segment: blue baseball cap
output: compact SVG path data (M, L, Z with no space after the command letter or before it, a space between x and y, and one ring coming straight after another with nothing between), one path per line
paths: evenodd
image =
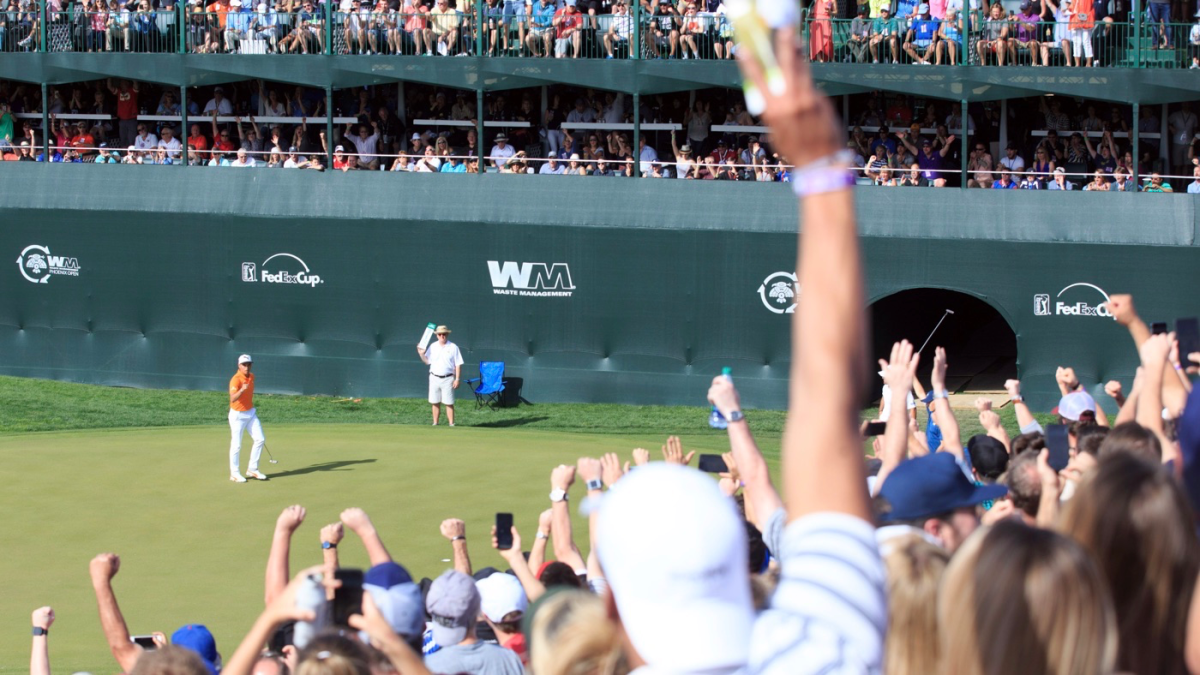
M409 637L421 635L424 629L424 604L420 589L405 568L393 561L371 567L364 575L363 587L370 595L381 614L396 633L402 636Z
M1001 485L988 485L976 486L967 478L953 456L945 451L901 462L887 477L879 493L890 504L891 510L880 517L881 522L905 521L931 517L1002 497L1008 493L1008 487Z
M199 624L188 624L175 631L170 640L171 644L189 649L199 654L210 674L215 675L220 671L221 658L216 648L215 639L207 627Z

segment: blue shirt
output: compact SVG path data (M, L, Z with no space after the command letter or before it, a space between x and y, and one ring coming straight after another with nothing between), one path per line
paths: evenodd
M532 9L532 23L534 27L541 28L547 28L551 26L556 8L555 4L546 5L539 2Z
M243 8L236 12L229 12L227 16L227 29L230 30L244 31L248 30L251 14L246 8Z
M466 173L466 168L465 164L460 162L459 164L455 165L448 160L441 165L439 172L444 173Z
M1001 180L994 180L992 187L994 189L1018 189L1019 185L1015 182L1010 181L1010 182L1007 186L1003 185Z
M933 19L925 20L921 18L913 22L912 29L914 33L914 41L918 44L927 44L934 39L940 26L940 21Z

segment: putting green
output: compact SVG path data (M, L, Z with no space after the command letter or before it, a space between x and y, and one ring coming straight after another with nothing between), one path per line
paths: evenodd
M264 428L278 464L261 463L271 481L234 484L227 479L228 426L213 426L27 434L0 437L0 456L9 476L2 498L7 550L2 569L4 608L0 619L0 673L28 672L30 611L42 605L53 605L58 617L49 637L53 672L117 672L100 628L88 574L88 561L97 553L111 551L121 555L121 569L113 584L131 633L171 632L185 623L204 623L212 629L222 655L229 656L262 608L264 570L275 520L285 505L305 505L308 517L293 539L292 571L321 561L318 531L347 507L360 506L370 514L391 554L417 577L435 576L449 566L450 546L437 530L444 517L464 518L473 565L478 568L503 564L490 547L490 527L496 511L512 511L528 550L540 511L548 508L549 472L557 464L614 451L627 458L632 447L647 447L655 458L664 438L566 433L500 428L341 425L273 426L268 422ZM684 448L718 453L729 449L722 435L683 436ZM344 566L363 566L368 562L362 548L350 534L339 550ZM586 520L575 514L576 542L587 552ZM778 457L778 439L763 448L768 457ZM249 449L248 436L243 446L243 469Z

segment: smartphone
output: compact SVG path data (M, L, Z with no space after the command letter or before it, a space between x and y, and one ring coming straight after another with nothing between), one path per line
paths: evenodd
M885 433L887 424L886 422L871 422L866 425L864 436L867 437L881 436Z
M130 637L131 642L139 646L145 650L157 650L158 645L153 636L151 635L139 635Z
M1188 355L1200 351L1200 320L1196 317L1176 319L1176 339L1179 345L1179 359L1184 366L1191 365L1188 360Z
M335 573L335 579L341 582L341 586L335 590L332 605L332 621L336 626L349 627L348 620L351 615L362 613L362 601L364 572L360 569L352 568L338 568Z
M711 473L723 473L728 472L728 468L721 455L713 454L700 454L698 466L700 471Z
M1048 457L1048 465L1057 472L1066 468L1070 458L1068 429L1067 425L1052 424L1046 426L1045 431L1046 446L1049 452Z
M510 550L513 545L512 533L511 532L513 525L513 515L510 513L496 513L495 519L496 533L499 550Z
M1151 325L1151 330L1153 335L1163 334L1167 333L1167 322L1153 322Z

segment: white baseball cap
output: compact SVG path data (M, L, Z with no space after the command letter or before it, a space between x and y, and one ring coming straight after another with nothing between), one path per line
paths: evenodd
M682 672L742 667L747 663L754 616L748 576L748 547L744 522L735 509L733 501L722 494L715 481L696 470L656 462L626 476L602 499L598 519L597 553L612 592L620 618L636 650L651 668Z
M514 575L506 573L496 573L475 582L481 597L481 612L490 620L495 623L503 621L505 616L513 612L525 612L528 607L528 599L520 582Z
M252 359L250 355L246 354L243 354L238 357L238 365L246 363L252 363Z

